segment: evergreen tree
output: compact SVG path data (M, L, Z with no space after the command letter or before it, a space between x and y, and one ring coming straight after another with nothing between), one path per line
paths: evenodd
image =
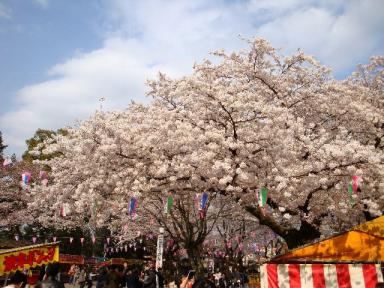
M45 146L44 142L50 139L54 140L55 136L60 135L65 135L68 133L66 129L58 129L57 131L42 129L38 129L35 133L33 137L25 141L28 147L27 150L23 153L22 158L24 161L28 161L31 162L38 159L41 160L45 160L50 159L56 157L60 155L59 153L45 154L41 153L38 155L33 155L29 153L34 150L36 147L40 145L39 149L37 149L41 152L44 148Z

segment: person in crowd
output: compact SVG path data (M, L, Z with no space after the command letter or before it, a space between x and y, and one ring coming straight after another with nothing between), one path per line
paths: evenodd
M126 261L124 261L123 266L123 270L124 276L126 274L129 269L128 264L128 262Z
M125 274L124 277L123 287L128 288L136 288L135 285L136 284L135 281L134 276L135 276L132 270L131 269L127 269Z
M239 288L241 287L241 273L237 270L235 270L232 274L232 282L234 287Z
M119 286L119 276L117 271L117 267L116 267L113 265L110 266L107 276L106 287L107 288L118 288Z
M157 273L155 269L155 263L152 261L150 261L148 266L145 272L143 283L143 288L156 288L157 286L157 279L156 275Z
M72 265L71 266L68 272L69 278L69 283L73 285L75 273L75 269L76 265L74 264Z
M117 268L118 281L119 287L124 287L125 285L125 275L128 268L128 266L125 267L125 266L122 267L120 266L115 267Z
M78 282L80 275L80 269L79 265L76 265L75 268L75 275L73 276L73 280L72 285L75 286Z
M158 268L156 273L157 277L158 287L162 288L163 286L164 288L164 279L162 271L162 268Z
M86 283L86 272L84 267L81 267L80 270L78 278L78 281L80 288L84 288L84 287Z
M80 267L77 265L75 265L75 271L73 280L72 285L76 286L75 285L79 282L78 281L80 274Z
M57 279L59 272L59 267L58 263L51 263L46 267L46 271L45 275L44 280L38 282L35 286L37 288L64 288L64 284L60 281Z
M219 288L226 288L230 285L228 285L228 281L227 281L225 273L222 273L220 278L219 281Z
M137 288L142 288L143 284L143 282L141 278L141 275L142 271L136 267L133 271L133 275L134 287ZM144 280L144 276L143 274L143 278Z
M87 288L91 288L93 284L92 277L92 270L90 266L87 266L86 269L86 280Z
M22 272L24 279L23 284L24 282L23 287L29 287L28 281L29 271L28 269L24 269Z
M241 279L242 285L244 288L248 288L249 287L248 285L249 281L248 276L244 271L241 275Z
M215 282L215 278L212 272L213 271L205 271L205 273L204 277L200 277L196 278L192 286L192 288L216 288Z
M46 271L46 266L44 263L40 268L40 272L38 280L39 281L45 280L44 279Z
M207 275L206 279L206 283L210 288L214 288L216 287L215 283L215 279L213 273L211 272L210 271Z
M6 288L22 288L26 284L26 280L25 277L21 271L17 270L11 277L7 286L3 287Z
M96 286L96 288L105 288L106 286L107 281L108 271L107 267L101 267L99 270Z
M184 271L181 278L180 284L180 288L190 288L195 284L196 280L195 274L190 272L193 270L187 270L189 271Z

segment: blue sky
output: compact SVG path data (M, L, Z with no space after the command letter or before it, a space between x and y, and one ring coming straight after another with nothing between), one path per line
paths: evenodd
M16 91L24 86L33 84L46 79L46 72L54 64L74 56L80 51L90 51L102 44L102 38L97 31L97 15L102 14L96 5L90 5L83 1L79 1L70 5L65 1L57 1L53 2L43 1L13 0L11 1L0 1L0 10L4 13L0 15L0 86L1 100L0 113L4 113L10 109Z
M76 120L88 118L99 106L99 97L105 97L104 109L124 109L131 100L148 101L145 97L145 80L154 77L160 70L175 77L191 72L193 63L201 61L210 51L222 48L229 51L246 47L238 35L245 37L264 37L275 46L283 48L283 53L287 54L299 48L332 68L335 77L342 78L349 74L358 63L366 63L372 55L384 54L384 17L384 0L251 0L247 1L201 0L97 0L0 0L0 129L9 147L5 153L10 154L16 152L19 156L25 149L24 140L31 137L37 128L55 129L74 124Z

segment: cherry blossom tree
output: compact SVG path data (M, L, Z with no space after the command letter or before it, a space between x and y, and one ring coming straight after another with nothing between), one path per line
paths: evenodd
M31 214L28 208L28 203L33 199L30 191L33 184L41 180L39 178L39 167L30 163L22 161L8 162L7 165L2 165L0 172L0 227L5 228L13 232L18 231L18 227L23 224L30 224L34 223L34 214ZM26 184L22 182L22 173L30 173L31 177L30 182Z
M167 135L172 142L191 147L192 153L173 149L173 154L185 153L182 159L195 169L188 180L197 179L197 188L232 196L243 205L244 209L259 219L260 224L267 225L276 233L285 239L290 248L313 240L330 231L344 229L364 219L365 214L380 215L383 207L383 154L377 143L383 134L383 113L379 106L372 105L368 99L382 98L382 91L373 87L364 88L359 81L338 81L331 78L329 70L310 57L300 52L288 57L281 56L264 40L257 39L250 42L250 51L228 54L220 51L213 54L222 59L217 65L207 60L200 65L196 65L194 74L178 79L171 79L160 73L159 79L148 83L151 88L149 92L155 99L155 105L161 106L173 112L169 122ZM266 207L258 207L254 197L261 187L267 187L269 192ZM359 176L359 191L351 197L348 193L347 186L353 176ZM368 70L374 74L375 83L382 83L382 68Z
M212 54L220 60L212 62L208 60L194 67L194 74L174 80L161 73L157 80L148 81L148 94L154 98L148 106L133 104L124 112L99 113L69 130L67 135L57 135L54 142L46 145L42 153L59 153L63 155L43 162L52 168L52 184L34 190L35 200L32 206L48 209L54 212L42 214L39 220L46 224L59 223L64 227L87 225L94 228L108 226L112 228L124 227L129 199L136 196L143 203L156 203L156 197L165 197L170 191L179 196L207 192L212 201L220 195L229 199L285 240L290 248L312 241L329 233L346 229L366 218L381 214L384 203L383 158L382 67L380 58L374 58L374 62L367 66L360 66L359 71L343 81L333 79L328 69L300 51L291 56L282 56L266 40L256 39L249 42L249 50L228 54L220 50ZM150 213L143 213L141 221L133 222L126 234L134 237L143 220L150 222ZM258 195L261 188L268 189L268 198L259 205ZM57 213L63 205L71 212L64 218ZM348 192L348 186L354 178L352 194ZM177 222L166 222L173 226ZM178 231L169 229L170 234Z
M191 267L202 272L203 266L202 260L204 255L204 245L208 236L212 233L217 224L217 222L226 218L230 217L233 210L232 203L223 197L210 197L204 209L200 208L200 202L199 195L196 196L194 192L184 191L184 193L180 193L175 197L173 207L166 213L163 212L164 208L164 201L159 196L157 200L153 197L146 198L142 205L141 211L154 219L158 226L164 228L168 242L168 249L177 244L179 254L182 250L186 250ZM149 231L155 226L150 222L145 225Z
M156 127L147 123L149 109L140 105L132 105L127 112L97 113L90 119L81 123L76 127L68 130L67 135L57 135L52 143L43 143L47 147L42 153L62 155L57 157L38 162L51 167L50 184L46 186L39 185L32 190L36 200L28 207L32 210L40 212L39 221L45 226L52 226L59 229L72 229L76 227L86 227L93 236L99 228L107 227L119 240L118 246L136 238L138 234L157 234L159 227L165 228L167 239L171 240L179 249L187 252L190 264L198 270L202 270L202 247L206 237L210 234L218 220L231 216L229 212L235 204L223 195L217 198L215 194L207 194L206 206L200 207L201 199L195 197L203 191L191 189L188 182L182 183L166 177L166 166L161 167L162 157L151 145L156 144L147 140ZM167 213L163 212L168 197L172 197L172 204ZM134 211L130 211L130 203L133 198L138 204ZM35 158L40 156L41 150L38 146L33 153Z
M349 123L349 128L357 139L364 144L373 146L377 149L383 151L384 149L383 126L382 118L384 106L384 58L383 56L376 56L371 58L371 62L367 65L358 65L357 70L345 81L347 90L354 92L360 103L359 110L367 109L365 111L369 120L365 123L354 123L359 125L350 125L353 123ZM370 111L367 107L377 112L369 116Z

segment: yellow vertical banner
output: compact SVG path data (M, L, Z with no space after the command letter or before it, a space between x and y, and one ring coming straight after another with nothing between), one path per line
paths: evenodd
M6 274L18 270L28 269L39 266L41 265L59 261L59 247L58 243L51 243L49 244L45 244L35 245L0 251L0 275Z

